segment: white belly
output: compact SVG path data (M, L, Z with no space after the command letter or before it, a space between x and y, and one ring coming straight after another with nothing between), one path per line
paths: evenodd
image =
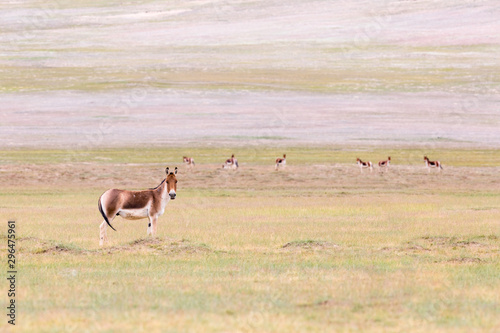
M120 210L118 213L119 216L126 219L140 219L148 217L148 211L147 207L142 209L128 209Z

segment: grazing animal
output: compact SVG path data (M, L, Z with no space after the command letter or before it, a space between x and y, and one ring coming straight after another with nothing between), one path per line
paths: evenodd
M358 158L357 159L357 163L360 167L360 172L362 172L363 168L369 168L370 170L371 173L373 169L373 165L372 162L368 161L369 162L364 162Z
M285 167L286 165L286 153L285 155L284 153L283 158L277 158L276 160L275 171L276 169L277 171L280 166Z
M236 155L232 154L231 158L227 159L225 162L222 166L223 169L228 169L233 168L231 169L236 169L239 167L237 159L234 156Z
M431 168L437 168L439 172L443 169L441 164L440 161L430 161L427 156L424 156L424 160L429 173L430 173Z
M195 166L195 162L193 158L184 156L183 158L183 162L187 164L188 168L193 168Z
M387 160L380 161L378 162L378 166L381 168L389 168L391 160L391 159L390 155Z
M114 189L110 189L103 193L99 199L98 204L98 208L104 219L100 227L100 247L107 241L107 234L106 229L108 224L114 230L115 230L111 223L116 216L120 216L126 219L139 219L148 218L149 222L146 234L155 236L157 229L157 218L162 215L168 202L176 198L177 172L177 166L174 172L169 172L168 166L166 169L166 178L155 188L139 191L133 191Z

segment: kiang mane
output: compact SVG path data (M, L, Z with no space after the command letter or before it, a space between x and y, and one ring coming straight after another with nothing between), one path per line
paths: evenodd
M155 190L159 188L166 180L166 179L167 178L163 179L161 183L157 186L154 188L150 188L150 190Z

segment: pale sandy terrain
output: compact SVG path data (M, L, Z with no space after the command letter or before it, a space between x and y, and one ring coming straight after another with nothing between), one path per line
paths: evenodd
M32 147L91 148L103 146L237 144L256 143L266 145L336 144L498 147L500 122L500 5L495 1L425 1L194 1L185 2L143 1L120 2L80 1L58 1L49 5L41 1L3 1L0 9L0 148Z
M500 181L497 176L500 169L496 167L473 168L461 167L446 167L446 172L439 174L434 170L429 174L424 167L403 165L392 167L390 171L380 171L378 167L371 173L366 170L362 174L354 163L350 165L342 164L299 166L289 166L286 171L279 173L273 172L273 166L254 166L245 165L244 169L234 172L221 169L219 165L207 164L199 166L191 172L181 165L178 179L182 180L182 191L212 191L216 189L247 191L263 190L290 191L290 196L336 196L361 192L365 195L384 193L410 193L424 195L439 192L453 193L482 192L496 193L500 185ZM99 189L116 187L132 189L146 189L158 185L161 181L164 164L108 164L86 162L79 163L4 165L0 168L0 180L4 189L16 189L21 183L25 189L56 188L71 188L86 187ZM315 176L304 179L304 174Z

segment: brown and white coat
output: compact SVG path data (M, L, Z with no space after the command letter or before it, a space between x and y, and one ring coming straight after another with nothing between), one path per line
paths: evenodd
M232 154L231 158L227 159L223 165L222 166L223 169L236 169L239 167L237 159L234 156L236 155Z
M426 167L428 170L429 173L430 171L430 169L433 168L437 168L439 172L443 169L441 164L440 161L430 161L427 156L424 156L424 160Z
M287 166L286 165L286 153L285 155L284 153L283 158L277 158L275 162L275 170L278 170L280 166L283 167Z
M149 222L146 234L155 236L157 231L157 218L162 215L168 202L176 198L176 189L177 181L176 177L177 171L177 166L174 172L169 172L169 168L165 168L167 177L155 188L139 191L134 191L114 189L110 189L103 193L99 199L98 206L100 212L104 219L100 226L100 245L102 246L107 240L107 236L106 229L108 225L115 230L111 223L117 215L125 219L129 219L133 220L138 219L148 218Z
M378 166L381 168L389 168L391 160L391 159L390 155L387 160L380 161L378 162Z
M364 168L369 168L371 172L373 170L373 166L372 162L368 161L369 162L363 162L361 159L357 158L357 163L360 168L360 171L361 173Z
M187 164L189 168L190 167L193 167L195 164L195 162L193 158L184 156L183 158L183 162Z

